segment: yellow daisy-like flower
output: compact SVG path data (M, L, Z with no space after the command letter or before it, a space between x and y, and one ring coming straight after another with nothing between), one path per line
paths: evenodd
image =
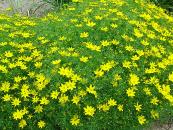
M6 51L5 53L5 57L9 57L7 58L13 57L13 53L9 51Z
M18 120L18 119L22 119L24 115L25 114L23 110L18 110L17 108L17 111L13 113L13 119Z
M108 105L111 106L116 106L117 105L117 101L116 101L113 99L109 99L108 101Z
M52 91L51 94L51 98L53 99L57 99L57 98L59 94L59 92L57 91Z
M75 126L79 125L80 121L80 120L77 115L74 115L72 119L71 117L70 123L74 126Z
M144 123L145 125L146 121L145 116L141 115L142 116L138 116L138 120L139 124L143 125Z
M90 106L86 106L84 109L84 114L89 116L93 116L96 110L94 107Z
M91 86L87 87L86 91L91 94L92 94L96 97L97 97L97 93L94 86L90 85Z
M173 82L173 72L170 74L169 75L168 79Z
M129 96L127 97L134 97L135 96L135 92L133 88L129 88L126 90L126 94Z
M153 97L150 102L150 103L154 105L158 105L159 101L157 97Z
M5 82L1 84L3 85L0 87L0 91L7 92L10 90L10 83L9 82Z
M5 101L10 101L11 100L11 96L8 94L5 95L1 98Z
M80 59L80 61L85 63L86 62L87 62L89 58L87 57L82 56Z
M52 62L53 65L57 65L62 61L60 60L55 60L53 61Z
M91 21L88 21L87 26L92 27L93 27L97 24Z
M135 85L134 86L140 83L139 81L139 77L135 74L130 74L129 84L131 85Z
M89 34L88 32L84 32L80 34L80 38L86 38L90 35Z
M129 61L124 61L123 63L123 67L130 69L131 67L131 62Z
M46 105L49 104L49 100L45 97L42 97L40 101L41 106L42 105Z
M117 107L119 111L123 111L123 105L119 104L118 107Z
M104 75L104 71L97 69L98 70L94 71L94 74L96 75L96 79L98 77L102 77Z
M17 98L14 98L12 102L13 107L14 106L16 106L20 105L21 101Z
M134 104L134 106L136 110L137 111L141 111L142 107L142 105L137 103L135 106Z
M159 113L157 111L153 110L152 109L151 114L152 118L157 119L159 118Z
M38 123L38 127L40 128L44 128L46 124L44 121L40 120Z
M76 96L73 96L72 102L77 105L79 103L80 99L80 97L75 95Z
M43 112L43 107L39 105L34 108L35 109L35 113L38 113Z
M24 128L27 124L25 120L23 118L19 123L19 127L22 128Z

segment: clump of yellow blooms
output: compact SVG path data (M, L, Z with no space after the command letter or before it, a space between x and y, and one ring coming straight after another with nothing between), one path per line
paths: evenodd
M165 109L170 112L173 106L173 17L166 14L164 10L144 0L72 0L72 3L58 13L50 13L43 17L39 18L30 18L18 15L8 16L0 13L0 100L1 104L0 109L0 129L5 130L16 129L38 129L53 130L61 128L66 129L109 129L126 130L137 127L144 126L160 118Z

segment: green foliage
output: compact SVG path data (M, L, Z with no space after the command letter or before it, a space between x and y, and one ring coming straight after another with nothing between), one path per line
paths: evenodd
M63 6L64 4L68 4L68 3L72 1L70 0L41 0L43 1L50 4L51 5L55 8L59 8Z
M70 130L94 130L98 129L119 130L132 130L144 128L151 123L162 118L165 113L173 115L173 54L173 18L166 14L163 9L156 6L143 0L87 0L83 2L80 0L80 4L72 3L65 9L56 13L52 13L40 18L30 18L18 15L12 16L8 16L0 14L0 108L0 129L9 130L17 130L22 128L28 130L36 130L41 128L45 130L69 129Z
M171 12L173 12L173 1L171 0L151 0L151 1L160 6L166 9Z

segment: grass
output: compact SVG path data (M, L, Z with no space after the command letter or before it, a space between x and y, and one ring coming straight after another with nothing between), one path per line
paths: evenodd
M71 3L67 8L62 10L57 13L51 13L41 18L30 18L25 16L17 15L12 16L0 15L0 98L1 105L0 110L0 129L38 129L52 130L59 129L81 130L86 129L92 130L99 129L115 129L119 130L142 129L146 127L157 120L162 120L166 112L172 114L173 93L172 89L173 75L173 18L166 14L164 10L154 5L143 0L106 0L97 1L90 0L79 3Z

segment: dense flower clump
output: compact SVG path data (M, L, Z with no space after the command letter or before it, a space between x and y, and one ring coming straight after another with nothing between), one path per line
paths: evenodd
M66 9L55 14L49 14L42 18L30 18L17 15L13 16L0 15L0 116L0 129L8 130L13 129L36 129L55 130L59 128L66 129L119 129L128 130L132 128L144 126L160 118L162 111L171 109L173 104L173 18L164 13L164 10L142 0L89 0L83 1L75 0L73 4Z

